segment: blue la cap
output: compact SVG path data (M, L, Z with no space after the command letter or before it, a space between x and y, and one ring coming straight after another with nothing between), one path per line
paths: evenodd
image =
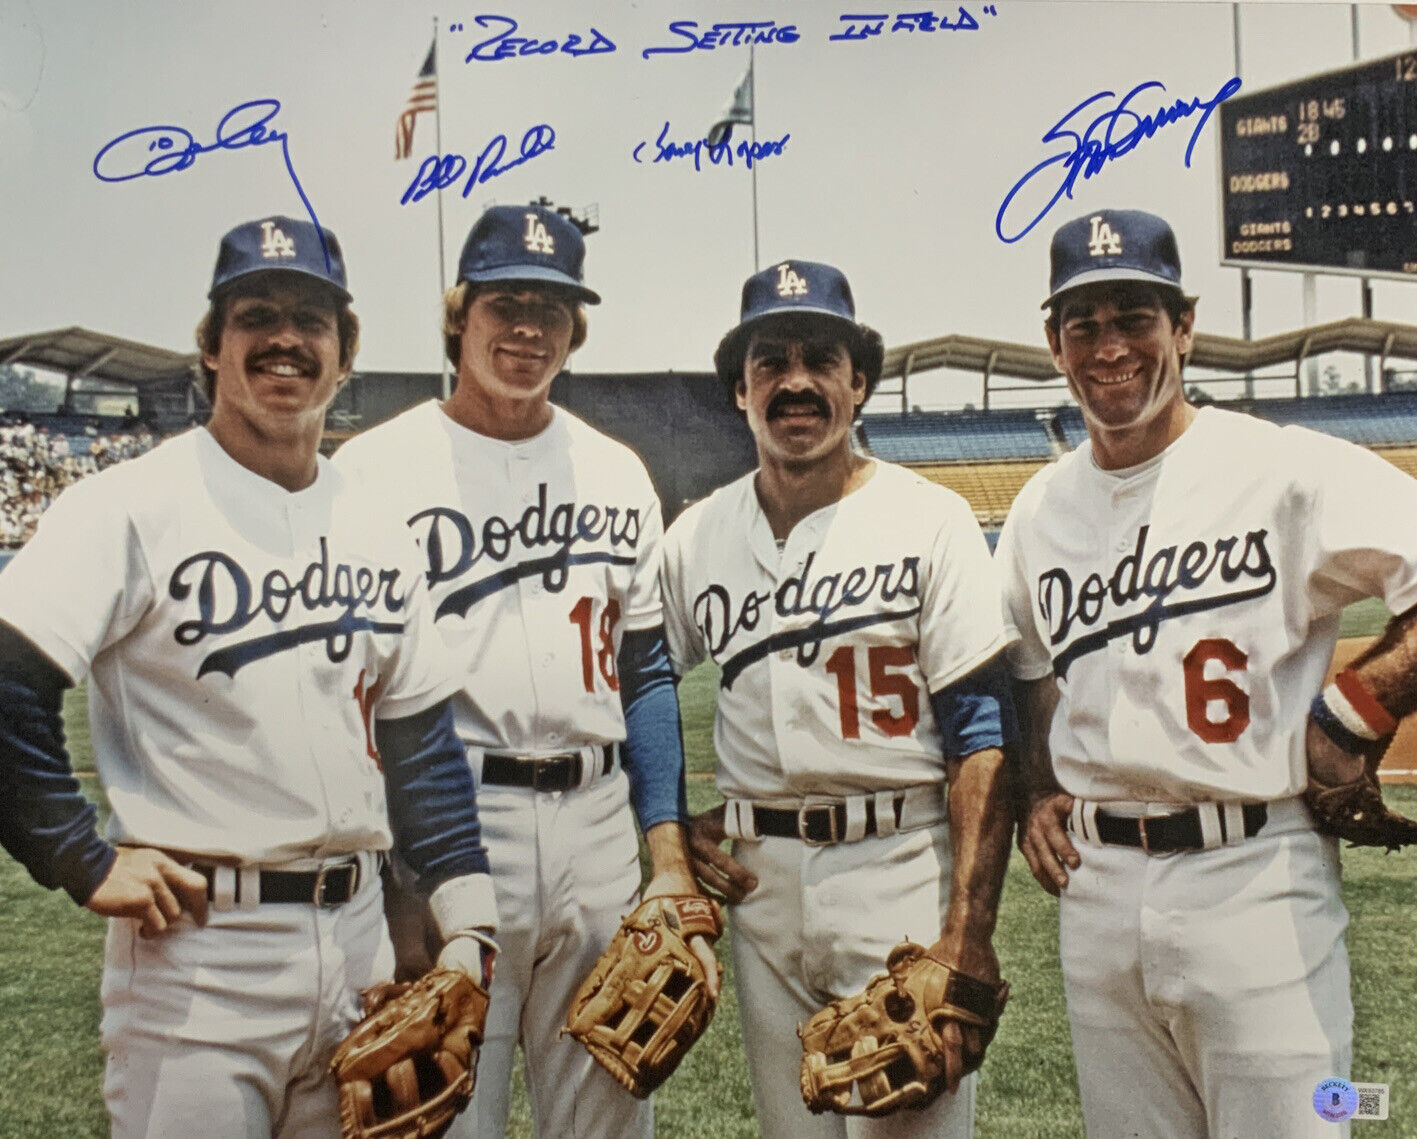
M849 284L841 271L826 264L796 260L786 260L747 279L742 290L740 322L733 332L766 317L787 313L815 314L838 318L854 325L856 321L853 296Z
M851 288L843 272L830 265L802 260L785 260L750 277L742 288L740 323L723 336L713 358L716 371L722 381L734 386L741 378L747 342L753 327L766 318L783 316L824 317L840 326L853 350L853 359L858 359L867 380L867 399L879 381L883 360L883 346L879 334L857 322Z
M329 229L319 229L307 220L274 216L238 225L222 238L208 296L213 297L239 279L255 273L273 271L298 273L329 286L345 301L353 300L347 288L344 262L338 240Z
M475 282L522 281L560 286L588 304L600 304L600 296L583 284L584 238L578 227L566 217L544 206L534 204L526 206L492 206L485 211L469 232L459 260L458 280Z
M1118 280L1136 280L1182 290L1180 257L1176 238L1168 223L1156 215L1136 210L1103 209L1064 224L1055 232L1051 246L1050 294L1041 307L1046 309L1066 290L1093 283Z

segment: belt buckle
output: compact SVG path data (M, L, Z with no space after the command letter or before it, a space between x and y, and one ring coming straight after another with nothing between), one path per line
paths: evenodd
M804 806L798 813L798 837L808 846L823 846L833 844L840 841L837 825L837 817L834 805L828 804ZM810 837L808 831L809 822L812 812L824 812L828 820L828 838L820 840Z
M537 792L564 791L567 787L556 785L565 779L562 773L566 771L568 756L558 755L532 760L531 783L532 789Z
M1148 820L1144 815L1137 818L1141 847L1148 856L1152 854L1149 843L1149 838L1146 824Z
M337 863L322 865L316 874L313 896L313 902L319 908L334 908L349 900L354 895L358 874L358 861L346 861ZM348 871L347 896L339 901L333 901L326 895L332 880L330 876L339 871Z

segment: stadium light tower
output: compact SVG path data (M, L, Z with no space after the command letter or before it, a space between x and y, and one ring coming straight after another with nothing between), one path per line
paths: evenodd
M598 203L591 203L578 214L568 205L557 206L549 197L544 195L530 204L553 210L574 224L582 234L587 236L599 231L598 214Z

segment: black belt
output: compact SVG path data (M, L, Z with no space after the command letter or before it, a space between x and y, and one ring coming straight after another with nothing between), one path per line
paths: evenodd
M1109 814L1099 808L1095 816L1095 826L1098 839L1105 844L1140 847L1151 853L1169 853L1204 849L1199 810L1193 807L1169 815L1145 818ZM1245 838L1254 837L1267 821L1266 804L1245 804L1242 808ZM1222 843L1227 839L1224 808L1218 810Z
M360 866L357 858L347 861L332 863L313 871L284 871L264 869L259 872L259 903L302 903L325 907L333 907L345 904L355 895L360 884ZM215 900L215 879L218 867L205 864L193 864L192 868L207 878L207 900ZM226 868L232 871L235 881L233 903L241 903L242 874L238 868Z
M807 805L799 810L758 806L752 806L754 832L761 836L799 838L810 845L825 845L842 841L846 830L846 807L844 803ZM864 838L877 834L875 802L873 797L866 800ZM901 821L905 797L899 794L893 801L893 812L897 829Z
M580 786L582 775L582 752L577 751L546 756L524 757L515 754L487 752L483 754L481 780L485 783L506 786L529 787L537 791L567 791ZM615 744L603 744L598 747L603 760L597 777L608 775L614 765Z

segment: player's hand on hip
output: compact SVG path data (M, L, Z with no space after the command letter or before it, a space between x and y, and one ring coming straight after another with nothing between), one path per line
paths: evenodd
M1019 837L1019 846L1034 877L1045 890L1056 897L1068 885L1068 870L1080 866L1080 858L1068 835L1066 824L1074 802L1073 796L1059 791L1043 797L1033 803Z
M693 872L708 893L719 895L730 904L742 901L758 884L756 877L719 847L727 838L724 823L724 805L719 806L692 817L686 831L689 857Z
M647 900L653 897L671 895L696 895L701 893L699 886L690 873L673 870L664 870L655 873L642 892L642 899ZM711 996L718 999L722 969L708 940L702 936L693 936L686 942L703 966Z
M177 922L185 909L199 926L206 924L208 907L206 878L196 871L183 866L163 852L149 848L120 847L111 870L85 903L88 909L104 917L132 918L140 923L140 936L155 937Z

